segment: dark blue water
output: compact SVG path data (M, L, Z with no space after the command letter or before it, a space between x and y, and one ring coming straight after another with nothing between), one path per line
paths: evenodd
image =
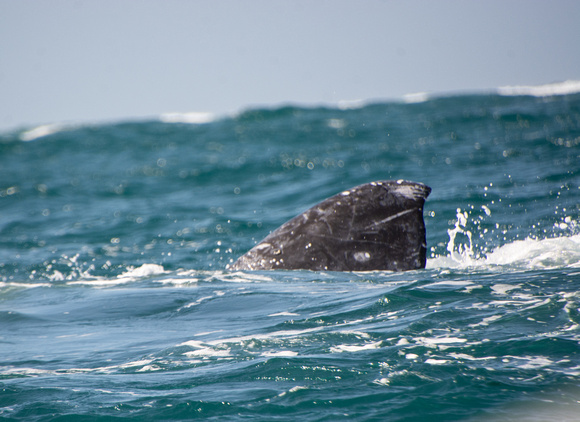
M0 419L5 420L308 420L447 421L580 420L580 93L544 97L484 95L433 98L419 103L378 103L349 109L289 107L248 111L199 123L179 123L200 116L186 115L149 121L45 126L0 134ZM407 272L340 273L297 271L230 273L225 267L276 227L325 198L361 183L391 179L409 179L432 187L425 209L428 249L427 269Z

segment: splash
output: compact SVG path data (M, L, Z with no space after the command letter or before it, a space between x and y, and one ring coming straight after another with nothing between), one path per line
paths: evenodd
M47 264L44 274L40 274L36 271L32 271L29 277L32 280L39 276L44 276L51 282L74 280L80 278L91 279L95 278L91 273L95 268L94 264L86 264L80 261L79 260L80 254L76 254L71 257L64 255L57 259L53 260Z
M492 237L496 235L495 231L481 230L479 237L485 242L478 250L474 244L473 239L479 224L485 218L491 216L491 212L487 206L481 206L485 214L472 218L467 211L457 209L456 220L453 227L447 230L449 238L446 249L449 254L435 256L427 261L427 268L479 268L483 269L504 268L519 270L534 269L580 268L580 234L578 234L579 223L569 216L563 218L553 226L553 237L539 238L531 235L522 240L514 240L500 246L488 246L494 244Z
M472 233L466 229L468 218L468 212L463 212L458 208L457 210L455 226L453 229L448 229L449 241L447 245L447 250L449 253L452 260L459 263L472 263L474 257L473 248ZM458 235L461 235L468 240L466 243L462 243L458 242Z

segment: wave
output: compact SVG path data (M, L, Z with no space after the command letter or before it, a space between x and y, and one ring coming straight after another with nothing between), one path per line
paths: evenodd
M311 279L314 273L306 271L288 272L271 271L260 273L233 272L224 270L207 270L185 269L169 270L158 264L148 263L137 267L127 266L120 274L111 276L93 274L93 267L86 268L78 255L72 258L67 258L71 263L68 274L48 266L44 271L35 271L33 282L0 280L0 289L20 288L50 287L53 283L98 288L108 288L142 282L157 284L161 286L184 287L206 281L213 281L231 283L260 283L289 278L294 281L301 279ZM504 272L567 269L580 269L580 234L543 239L529 238L514 241L494 248L484 253L476 254L471 247L456 241L455 236L451 233L448 247L449 253L432 257L427 260L426 270L446 272L450 270L483 271ZM377 272L343 273L350 280L358 274L364 278L374 273L381 279L391 273L382 271ZM316 273L315 279L343 280L335 273Z
M501 86L491 92L501 96L522 96L545 97L576 94L580 92L580 81L571 80L561 82L538 85L525 85ZM404 103L409 104L421 103L436 99L477 95L488 95L489 91L473 91L468 90L461 92L417 92L405 94L402 98Z
M112 120L76 122L56 122L36 126L16 132L17 138L25 142L33 141L47 136L88 126L99 126L114 123L141 122L145 123L155 121L159 121L163 123L204 124L212 123L227 117L235 118L248 113L266 110L276 110L288 108L288 104L274 104L270 106L254 107L245 107L235 113L216 113L204 111L170 112L165 112L153 117L138 117L132 118L128 117ZM306 110L319 107L335 109L343 111L361 109L371 105L395 103L411 104L428 102L436 99L477 95L489 95L490 91L467 91L417 92L405 94L399 99L366 99L342 100L332 103L300 103L292 104L291 108L304 109ZM580 81L574 80L568 80L561 82L538 85L523 85L503 86L490 90L492 94L503 96L523 96L544 97L570 95L580 93Z
M239 116L245 113L266 110L270 111L288 108L309 109L320 107L341 110L341 111L362 109L370 105L381 104L398 103L402 100L403 104L411 104L422 103L436 99L477 95L489 95L489 90L479 91L466 90L464 91L414 92L405 94L399 99L390 98L341 100L336 102L324 103L287 103L273 104L269 106L243 108L231 116ZM527 85L501 86L491 91L496 94L502 96L526 96L545 97L559 95L566 95L580 93L580 81L568 80L569 81L538 85ZM163 113L159 116L159 120L165 123L182 123L199 124L210 123L220 119L220 115L208 112L172 112L170 113Z
M580 93L580 81L569 80L567 81L541 85L533 85L525 86L527 85L505 86L497 88L497 94L504 96L525 96L544 97L560 95L566 95Z

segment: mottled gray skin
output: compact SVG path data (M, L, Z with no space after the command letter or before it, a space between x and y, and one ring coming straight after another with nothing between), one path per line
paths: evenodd
M378 270L403 271L424 268L426 263L426 238L423 211L424 201L432 190L428 186L408 181L399 180L374 182L358 186L327 199L282 225L230 266L229 270L257 270L296 269L342 271L369 271Z

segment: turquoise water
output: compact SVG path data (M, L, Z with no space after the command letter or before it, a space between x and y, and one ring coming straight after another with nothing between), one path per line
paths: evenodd
M515 420L577 420L580 404L580 93L554 96L469 95L433 98L417 103L391 102L336 108L289 107L249 110L232 116L166 115L158 119L101 124L55 124L0 134L0 417L4 420L288 420L490 421ZM318 202L356 184L389 179L406 179L424 183L433 188L424 208L429 256L426 270L403 272L338 273L301 271L229 272L225 267L284 222Z

